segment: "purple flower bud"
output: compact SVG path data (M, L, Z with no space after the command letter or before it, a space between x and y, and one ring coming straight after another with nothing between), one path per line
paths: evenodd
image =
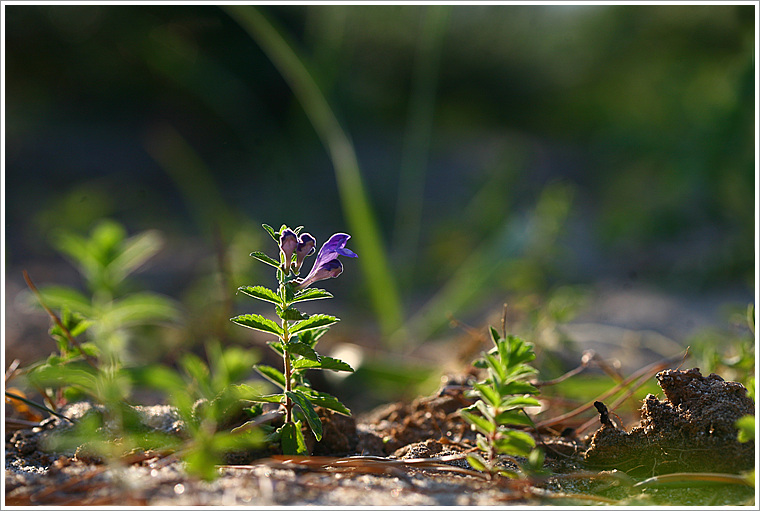
M292 257L298 245L298 239L296 233L289 228L286 228L282 233L280 239L280 250L283 256L284 264L283 270L286 275L290 272Z
M304 233L300 235L298 245L296 251L296 257L295 274L299 272L303 262L306 257L312 254L316 251L315 247L316 239L308 233Z
M313 267L307 276L299 282L297 289L302 289L317 281L336 277L342 273L343 267L338 258L341 255L348 257L359 257L354 252L344 247L351 235L340 233L336 233L321 247L318 254Z

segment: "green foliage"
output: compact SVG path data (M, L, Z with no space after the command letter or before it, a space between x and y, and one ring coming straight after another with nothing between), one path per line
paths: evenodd
M115 294L120 290L126 277L138 269L160 249L161 239L157 232L149 231L127 238L125 228L112 220L104 220L96 224L88 238L72 232L59 232L54 239L54 246L76 266L85 279L89 288L93 293L104 292Z
M539 406L539 402L531 395L538 393L538 389L526 380L538 371L528 364L536 358L530 344L513 335L500 336L493 327L490 333L495 346L474 363L475 367L487 369L488 378L474 384L470 397L478 399L473 405L460 410L460 414L478 432L477 446L486 456L477 453L469 456L468 461L473 468L495 475L499 474L507 477L518 477L521 473L497 467L497 455L526 457L528 461L520 465L520 471L533 472L540 470L543 463L543 454L535 448L535 441L530 434L517 428L521 426L532 426L533 422L525 412L524 407Z
M252 398L261 393L262 389L239 383L249 372L256 359L250 351L235 347L223 350L218 343L209 343L206 348L209 365L195 354L187 353L179 359L180 373L159 365L132 369L131 375L137 383L163 391L168 397L171 404L175 406L186 427L189 438L182 449L187 471L205 480L214 479L218 474L214 466L223 462L223 455L228 452L258 447L264 442L262 432L254 427L227 431L223 426L237 415L244 414L242 400Z
M40 290L46 304L53 309L62 309L65 321L78 320L72 333L75 337L85 332L105 359L124 359L128 342L136 339L135 330L142 327L175 321L179 316L179 307L167 297L151 292L136 292L128 277L145 264L161 247L161 237L157 232L147 231L128 237L123 226L111 220L102 220L94 226L88 238L73 232L59 231L54 238L53 244L79 271L89 292L89 296L69 287L51 286ZM59 349L63 354L62 333L56 330L50 332L59 344Z
M167 298L150 292L129 292L130 284L127 278L157 252L160 245L158 234L150 231L127 238L124 228L116 222L105 220L95 226L88 237L61 231L55 239L55 245L79 270L91 295L87 296L77 290L66 287L49 287L41 289L37 298L47 308L61 310L58 319L50 329L49 333L56 343L59 352L51 355L43 362L32 365L29 370L28 380L40 391L51 406L86 397L104 405L108 413L116 417L121 415L120 408L131 392L132 386L123 369L126 343L136 328L159 322L174 320L178 317L178 308ZM79 337L87 337L88 341L80 341Z
M354 372L350 365L338 359L319 355L314 349L319 338L340 319L333 316L322 314L309 315L295 308L292 304L303 301L329 298L333 295L324 290L310 287L301 288L302 279L298 277L294 270L298 256L294 248L287 255L284 247L280 246L280 262L261 252L252 252L251 256L266 264L277 268L278 290L274 290L261 286L242 286L237 290L248 296L273 304L281 324L257 314L245 314L231 318L232 322L241 326L277 336L279 341L267 342L268 346L283 358L283 371L264 365L254 365L257 372L267 380L275 384L282 392L274 394L248 396L246 400L254 405L249 410L254 414L260 414L263 408L257 403L279 403L285 414L285 423L278 429L270 432L268 439L273 442L279 442L285 454L308 455L301 425L307 425L318 442L322 437L322 425L314 407L319 406L350 416L350 410L335 397L312 389L304 374L306 370L313 369ZM294 237L301 243L301 227L291 230L285 224L276 232L271 226L263 224L264 229L278 245L281 240ZM320 255L327 249L323 246Z
M259 446L263 440L262 432L254 427L228 432L225 425L237 415L245 414L243 400L261 394L262 388L236 384L249 375L256 358L250 351L234 347L223 350L218 343L208 343L207 351L208 364L192 353L184 353L178 360L179 372L161 365L153 364L125 367L123 358L125 346L117 341L133 327L177 318L177 308L166 297L146 292L130 293L125 279L156 252L158 239L155 233L144 233L127 239L124 229L114 222L103 221L94 228L89 238L70 233L60 234L57 241L58 248L70 258L81 272L92 295L88 297L74 289L59 287L46 288L38 296L44 306L60 308L60 323L56 322L49 332L58 346L58 353L31 367L27 376L29 383L41 391L53 409L64 400L89 399L94 407L63 434L53 437L51 447L62 448L85 447L88 453L115 461L133 448L180 451L189 473L207 480L217 477L216 465L223 461L224 452ZM187 439L153 430L144 425L134 407L128 403L131 391L135 384L164 391L185 425ZM77 337L90 333L94 342L78 342ZM261 317L263 328L270 322L278 330L277 324ZM253 318L252 327L261 326Z
M746 415L737 420L736 425L739 430L738 435L738 441L743 442L754 441L755 437L755 419L754 415Z

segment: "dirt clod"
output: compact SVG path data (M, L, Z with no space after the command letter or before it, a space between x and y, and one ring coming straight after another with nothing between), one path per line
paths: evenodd
M702 376L698 368L688 370L666 370L657 374L656 378L665 395L662 401L650 393L644 400L641 423L628 432L605 423L593 436L590 445L584 456L585 463L593 467L616 468L633 474L654 475L678 472L708 472L737 473L751 468L754 464L754 442L740 443L737 439L736 419L748 414L754 415L754 403L747 395L746 389L741 383L724 381L719 375Z
M391 454L404 446L433 439L445 439L459 443L467 436L473 437L468 424L461 417L458 412L460 408L470 405L471 401L464 397L464 388L448 388L445 392L441 391L431 396L420 397L409 403L394 403L378 409L365 417L363 421L371 425L372 431L383 439L383 447L385 454Z

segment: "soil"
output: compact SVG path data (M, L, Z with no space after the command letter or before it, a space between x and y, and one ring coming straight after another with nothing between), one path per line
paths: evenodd
M164 452L127 452L119 462L106 463L83 447L67 452L51 452L45 448L48 439L69 427L64 419L49 418L32 428L10 432L6 437L5 505L141 505L354 506L463 505L467 506L564 504L687 505L754 505L754 489L739 484L704 487L685 482L686 488L648 484L632 487L637 478L672 472L740 472L754 466L754 443L738 444L733 421L747 413L754 414L754 406L744 387L714 375L703 377L696 368L687 371L669 370L658 373L656 377L666 396L662 402L650 394L643 402L641 424L627 432L603 417L601 427L586 439L538 434L537 442L545 449L547 474L521 480L501 478L490 479L472 470L464 457L474 448L475 434L456 412L471 402L465 397L466 381L453 379L432 396L425 396L408 403L392 403L355 419L318 409L325 433L322 442L311 441L312 458L283 457L274 450L230 454L214 482L205 482L187 476L180 461ZM182 436L183 425L175 410L168 406L134 407L149 428ZM93 407L89 403L72 403L61 412L76 420Z
M736 421L744 415L755 414L753 399L748 398L746 388L738 383L725 381L715 373L705 377L695 368L687 371L668 370L657 373L656 377L667 398L662 402L650 393L644 400L641 424L628 432L616 428L612 423L605 424L592 436L589 449L584 453L584 461L591 466L624 470L632 475L651 476L676 472L703 472L736 473L752 469L755 462L755 442L740 443L737 439Z

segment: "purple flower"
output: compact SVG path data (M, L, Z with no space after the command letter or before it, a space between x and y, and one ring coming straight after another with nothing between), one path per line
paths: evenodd
M321 247L318 254L312 269L304 279L298 279L298 284L296 289L303 289L317 281L336 277L342 273L343 269L342 263L338 259L339 256L354 257L359 257L354 252L344 247L351 235L340 233L336 233Z
M296 252L296 262L294 271L297 275L305 258L315 252L316 239L308 233L304 233L300 235Z
M279 244L282 256L284 267L282 268L286 275L290 272L293 254L296 250L298 245L298 238L294 231L287 227L281 234Z

